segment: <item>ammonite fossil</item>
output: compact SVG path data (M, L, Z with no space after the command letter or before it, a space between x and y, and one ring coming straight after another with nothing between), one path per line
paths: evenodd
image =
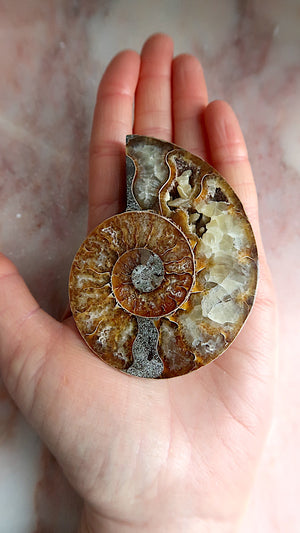
M222 176L202 159L173 144L145 136L129 135L127 141L127 211L107 219L92 231L78 250L71 268L69 288L71 310L79 332L90 348L104 361L126 373L149 378L166 378L185 374L210 362L226 350L240 330L252 307L257 283L257 249L252 229L239 199Z

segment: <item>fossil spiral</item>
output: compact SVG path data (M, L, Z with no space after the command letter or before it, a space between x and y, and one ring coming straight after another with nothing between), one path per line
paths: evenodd
M239 332L253 305L257 281L257 249L252 229L239 199L222 176L202 159L173 144L145 136L131 135L127 137L127 211L104 221L92 231L79 248L72 265L69 284L70 305L77 328L88 345L102 360L127 373L142 377L166 378L185 374L210 362L226 350Z

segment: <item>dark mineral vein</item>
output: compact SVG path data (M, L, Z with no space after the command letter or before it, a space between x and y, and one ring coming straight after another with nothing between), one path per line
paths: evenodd
M152 319L141 317L137 317L138 329L138 333L133 343L132 350L133 359L134 361L127 371L127 373L140 377L151 378L156 378L162 375L164 367L163 363L158 353L157 347L158 341L158 332ZM140 207L133 194L133 181L136 169L133 160L128 156L126 156L126 211L141 211Z
M128 156L126 156L126 211L139 211L140 207L135 198L132 191L132 187L133 181L135 174L136 169L133 160Z
M132 348L132 352L134 361L127 371L127 373L140 377L149 378L156 378L160 377L163 371L164 367L163 363L157 351L158 337L158 331L154 324L152 319L137 317L138 329L138 333L134 341Z

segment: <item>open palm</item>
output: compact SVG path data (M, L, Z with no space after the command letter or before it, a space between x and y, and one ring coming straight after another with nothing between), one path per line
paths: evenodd
M225 176L242 201L257 238L260 262L260 280L254 309L241 333L227 352L214 362L192 374L168 380L147 380L122 374L99 360L90 352L76 330L71 316L60 324L41 310L12 263L4 256L0 256L0 369L5 385L19 407L56 457L69 480L85 501L81 531L203 531L233 531L244 508L270 420L275 361L276 317L272 285L259 234L256 192L244 142L236 117L226 102L216 101L208 105L206 87L200 64L193 56L183 55L173 58L173 44L167 36L155 35L147 41L140 56L131 50L117 55L108 67L101 82L95 111L90 154L90 182L89 229L120 210L125 170L124 142L126 134L133 132L173 142L206 159ZM131 121L134 103L134 127Z

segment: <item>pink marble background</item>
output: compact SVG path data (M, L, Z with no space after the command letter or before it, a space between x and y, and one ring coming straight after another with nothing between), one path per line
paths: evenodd
M300 231L300 0L256 0L209 0L163 1L119 0L103 1L91 0L0 0L0 247L17 265L40 304L56 317L60 316L67 302L67 277L72 257L85 234L87 213L87 153L93 109L98 82L110 58L121 49L130 47L138 50L149 34L159 31L168 32L174 39L176 53L191 52L198 56L204 66L210 98L226 98L238 114L247 142L258 189L262 232L277 291L280 315L280 351L277 392L273 425L242 530L247 533L299 532L300 528L298 514L300 487L299 451L300 377L299 329ZM52 457L19 413L0 382L0 533L70 533L76 530L80 502L67 483Z

